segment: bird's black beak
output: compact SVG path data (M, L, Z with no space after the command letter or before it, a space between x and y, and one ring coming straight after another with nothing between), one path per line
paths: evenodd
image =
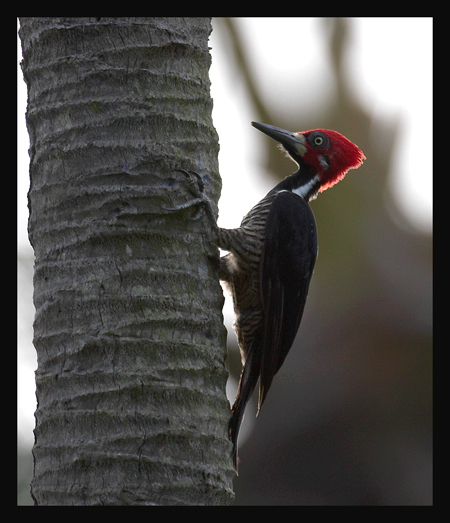
M270 125L256 122L252 122L252 126L264 133L278 142L290 153L293 153L302 157L306 151L305 140L304 134L295 133Z

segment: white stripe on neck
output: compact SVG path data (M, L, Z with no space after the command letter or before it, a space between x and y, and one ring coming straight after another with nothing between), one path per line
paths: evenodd
M320 179L318 175L317 175L313 178L307 183L294 189L292 189L292 192L304 198L305 198L315 184L316 185L320 180Z

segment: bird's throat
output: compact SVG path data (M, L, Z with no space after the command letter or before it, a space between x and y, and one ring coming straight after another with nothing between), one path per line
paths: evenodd
M291 189L293 192L308 201L314 198L318 191L320 187L320 179L318 175L317 175L305 183Z

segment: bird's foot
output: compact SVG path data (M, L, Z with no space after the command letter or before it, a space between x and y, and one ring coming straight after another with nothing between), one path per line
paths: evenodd
M211 203L207 196L203 193L205 185L201 175L194 171L189 171L182 169L176 169L176 171L180 172L184 175L195 198L171 208L170 207L162 206L163 210L171 212L182 210L191 207L198 206L198 209L195 215L188 218L193 221L194 221L199 219L205 210L215 229L217 227L216 222L216 218L213 211Z

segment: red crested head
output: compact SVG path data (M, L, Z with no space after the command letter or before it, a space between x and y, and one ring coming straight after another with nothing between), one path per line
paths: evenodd
M317 129L301 132L291 132L269 125L252 122L252 125L280 143L294 161L300 165L308 165L311 177L321 184L317 191L322 192L343 179L349 169L356 169L361 165L365 157L362 151L353 143L341 134L333 130Z
M322 192L335 184L344 178L348 170L358 168L362 163L365 157L362 151L353 143L341 134L332 130L317 129L294 134L303 135L306 139L304 144L306 149L302 157L303 162L311 167L319 177L322 183L319 192Z

